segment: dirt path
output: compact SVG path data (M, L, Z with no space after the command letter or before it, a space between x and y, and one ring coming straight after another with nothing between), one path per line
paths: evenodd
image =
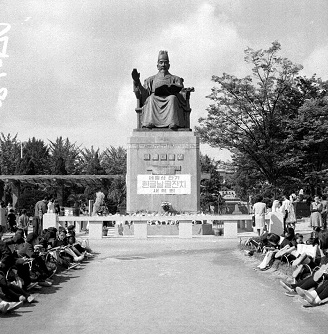
M255 264L252 259L245 257L236 251L238 241L226 241L215 238L186 240L174 239L123 240L109 239L100 241L92 247L100 254L80 269L58 275L54 287L42 289L36 304L19 309L16 313L0 317L0 334L19 332L23 330L27 333L121 333L134 334L183 333L187 334L214 333L272 333L285 332L287 324L289 333L324 333L328 318L326 305L316 308L303 308L298 298L287 298L277 282L278 276L268 273L260 273L254 270Z

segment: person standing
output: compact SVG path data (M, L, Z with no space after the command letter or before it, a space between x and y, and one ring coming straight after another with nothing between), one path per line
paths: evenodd
M47 205L47 212L50 213L55 213L55 209L54 198L50 198L50 199Z
M57 199L55 199L54 202L54 210L56 211L54 211L58 216L60 213L60 206Z
M22 229L24 232L25 237L26 237L28 233L29 217L27 215L27 211L26 209L22 209L22 214L19 216L17 228Z
M318 227L322 228L322 218L321 214L323 207L322 203L320 202L320 198L319 196L315 196L314 198L314 202L311 203L310 208L311 215L310 216L310 224L313 229L315 229Z
M47 211L47 196L44 196L44 198L36 203L35 206L34 218L33 223L33 233L34 233L39 236L40 236L43 229L43 216Z
M259 195L259 196L256 197L256 201L253 206L253 213L255 217L255 228L257 231L259 236L260 236L264 228L265 224L266 204L263 202L263 197Z
M13 209L10 209L8 214L7 217L8 229L9 227L10 232L14 233L17 229L16 216L16 214L15 214Z
M322 209L321 213L323 226L323 229L326 229L327 227L327 216L328 206L327 197L328 196L324 195L323 194L321 203L322 205Z
M292 202L294 199L292 195L291 195L289 200L286 195L283 195L283 199L281 209L282 214L283 212L284 222L284 232L288 231L287 230L287 227L291 227L295 229L296 220L296 216L293 204L292 203Z
M220 193L218 195L218 214L222 214L223 213L224 199Z

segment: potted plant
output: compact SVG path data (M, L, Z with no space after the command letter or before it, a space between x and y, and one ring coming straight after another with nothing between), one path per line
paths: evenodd
M161 206L165 213L166 212L170 212L171 210L171 203L166 201L165 201L161 203Z

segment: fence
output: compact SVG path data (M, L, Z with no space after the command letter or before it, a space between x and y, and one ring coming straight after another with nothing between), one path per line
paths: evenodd
M105 216L58 216L52 213L48 213L44 215L43 223L43 227L46 228L53 226L57 227L64 224L74 224L76 227L76 231L79 232L88 224L89 234L89 239L101 239L103 236L103 230L104 222L115 222L115 235L119 236L118 230L120 226L128 225L133 226L133 232L130 237L139 238L148 238L147 228L150 222L159 221L159 222L171 225L176 225L178 230L177 236L180 238L192 238L193 234L192 230L193 222L202 222L202 224L211 224L212 226L215 220L223 229L223 238L237 238L237 233L238 225L246 224L250 224L251 219L251 215L246 214L230 215L186 215L164 216L142 216L123 216L119 215Z

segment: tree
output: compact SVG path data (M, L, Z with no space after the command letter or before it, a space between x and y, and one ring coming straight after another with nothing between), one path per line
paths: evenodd
M15 174L16 167L19 161L20 157L20 148L19 143L17 140L17 133L13 138L10 134L6 135L5 136L2 132L0 138L0 173L3 175L11 175Z
M248 168L255 169L260 173L260 182L266 182L275 189L283 184L290 177L299 179L301 175L300 166L300 157L289 151L288 132L289 121L295 117L299 108L310 93L305 84L302 83L298 74L303 66L294 64L289 60L278 55L281 48L279 42L273 42L271 47L267 50L260 50L256 51L250 48L245 49L245 61L253 66L252 75L241 79L225 73L221 77L213 75L212 80L219 85L212 88L212 93L208 96L214 103L209 106L207 117L199 120L200 125L197 130L202 140L212 146L229 149L234 155L234 161L239 168L244 168L246 159Z
M20 160L17 166L16 173L26 175L42 175L49 174L50 170L49 161L50 156L49 155L49 149L45 143L41 140L37 139L34 137L23 144L23 156Z
M127 155L126 149L120 146L117 148L111 146L105 150L102 155L101 160L101 164L102 166L105 170L108 175L126 175Z
M108 190L108 193L107 198L109 202L108 205L109 208L111 213L116 213L119 208L126 205L126 186L125 177L122 176L113 180Z
M99 148L95 151L92 145L91 149L83 148L85 149L81 151L81 166L82 172L83 174L92 175L104 175L106 171L102 167L100 163L99 150Z
M200 186L201 189L200 194L200 204L203 209L207 210L208 205L212 204L215 205L217 204L218 196L221 185L220 179L220 175L217 169L220 161L216 161L208 156L209 155L204 155L200 154L201 173L207 173L211 176L207 179L202 179Z
M50 152L51 156L50 161L51 173L54 175L65 175L67 174L72 175L79 174L80 168L80 149L75 143L71 143L68 138L64 139L60 136L53 142L49 140L50 144Z
M289 124L289 136L288 140L292 148L293 152L299 156L301 162L303 174L303 185L308 185L312 194L322 193L325 186L328 182L328 123L327 119L328 107L328 98L327 94L328 88L328 82L323 82L313 76L311 79L313 90L311 98L307 99L299 109L296 116Z

